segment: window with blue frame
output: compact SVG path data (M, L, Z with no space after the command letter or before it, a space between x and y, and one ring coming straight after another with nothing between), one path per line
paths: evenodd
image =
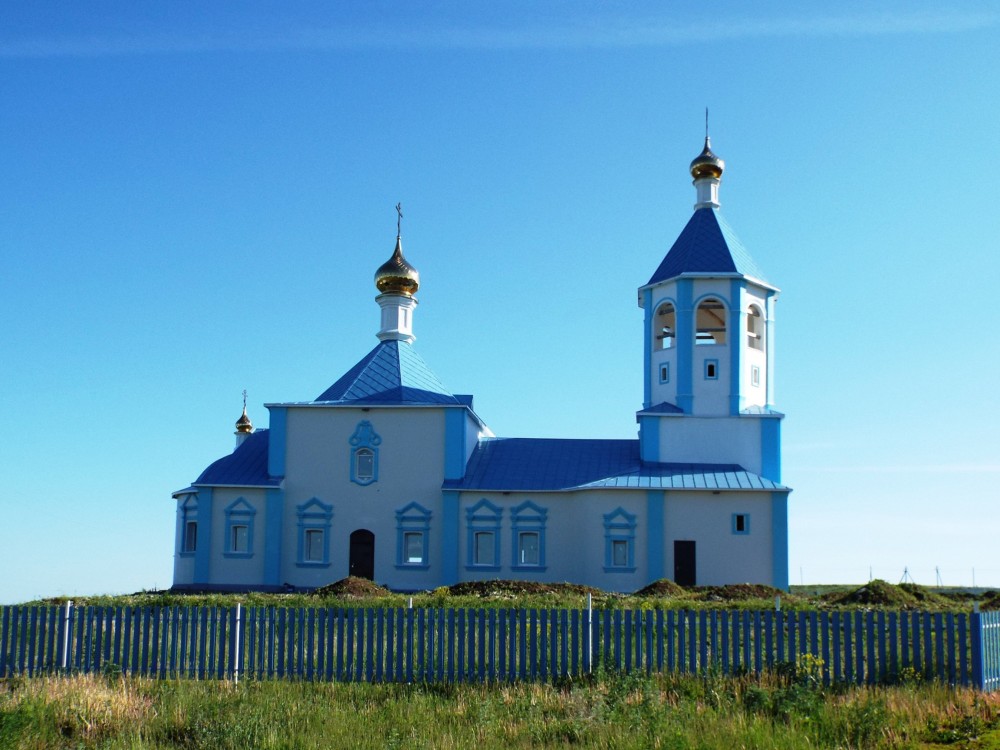
M363 486L372 484L378 480L378 453L382 438L375 432L371 422L364 420L359 422L349 440L351 448L350 462L350 475L351 481Z
M717 359L706 359L704 363L704 378L714 380L719 378L719 363Z
M188 494L180 506L181 536L179 554L183 556L191 556L197 551L197 533L198 529L197 516L198 505L194 494Z
M636 516L625 511L621 506L604 516L605 548L605 560L604 571L609 572L633 572L635 568L635 540Z
M746 535L750 534L750 514L744 513L734 513L732 516L732 533L738 535Z
M502 509L484 498L466 511L467 540L467 567L479 570L500 570L500 532Z
M528 500L512 509L512 569L545 570L545 534L547 515L547 510Z
M226 520L226 544L223 556L239 558L248 558L253 556L254 519L256 511L250 503L244 498L240 497L227 506L224 511Z
M330 526L333 513L332 505L323 503L317 498L313 498L297 507L297 516L298 524L296 566L301 567L329 567Z
M396 564L397 568L418 569L427 569L429 565L429 536L431 511L416 502L412 502L396 511L397 533L397 554Z

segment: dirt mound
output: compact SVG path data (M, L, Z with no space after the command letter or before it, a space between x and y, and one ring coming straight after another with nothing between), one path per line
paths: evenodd
M731 584L715 587L698 587L696 591L700 598L710 601L744 601L758 599L772 600L776 595L787 599L791 597L787 593L775 588L765 585L744 583L742 584Z
M384 597L391 594L390 590L367 579L352 576L316 589L312 592L312 596L323 597L335 597L351 599L373 598Z
M985 593L980 603L980 610L1000 610L1000 591L990 591Z
M912 596L922 607L929 608L946 608L954 604L954 600L929 588L913 583L902 583L897 587Z
M836 594L829 600L831 604L842 605L853 605L874 606L896 608L920 608L920 602L915 595L906 589L904 585L896 586L879 579L875 579L853 591Z
M459 583L449 587L449 594L457 596L478 596L484 598L506 598L525 595L558 594L573 595L599 594L603 593L598 589L582 585L566 583L543 583L531 581L499 580L487 580L483 581L470 581Z
M660 579L655 581L635 592L635 596L646 597L659 597L668 598L681 596L688 592L686 589L670 579Z

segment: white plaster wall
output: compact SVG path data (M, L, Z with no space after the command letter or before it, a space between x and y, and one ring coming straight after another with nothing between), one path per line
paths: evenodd
M671 347L670 349L654 351L651 357L651 407L664 402L677 404L677 381L678 377L677 362L677 347ZM667 383L660 383L660 368L662 364L667 364L669 369Z
M693 405L693 414L726 416L730 411L730 350L728 345L714 344L694 346L692 379ZM706 379L705 374L705 363L709 360L716 360L718 377L714 379Z
M209 573L209 585L256 586L263 582L263 566L264 532L266 524L266 511L264 499L264 490L248 488L213 488L212 499L211 547ZM253 520L253 529L252 556L248 558L231 558L223 556L227 546L225 508L242 496L256 511ZM200 529L198 543L202 543Z
M647 584L647 549L646 494L644 490L596 490L567 493L471 492L462 493L460 500L459 531L459 580L513 579L546 582L573 582L608 590L633 591ZM545 554L545 570L516 570L512 569L513 535L511 510L526 500L530 500L547 511ZM500 531L500 571L468 568L468 531L466 511L484 498L503 509ZM620 507L636 517L634 572L604 572L605 542L604 515Z
M176 499L175 524L174 557L173 584L178 585L189 584L193 582L194 572L194 554L180 556L179 551L182 547L183 533L181 507L184 502L191 495L182 495Z
M768 311L766 294L760 289L754 286L748 286L744 295L744 310L742 338L743 354L744 360L741 364L741 393L744 397L743 406L765 406L767 401L767 384L769 376L769 364L767 360L767 317ZM761 342L763 348L759 349L750 348L745 328L746 322L745 315L751 305L756 305L762 315L761 321L764 338ZM752 385L752 366L760 367L760 378L758 387Z
M427 588L441 577L441 562L434 553L440 541L441 507L441 486L443 481L445 409L439 408L362 409L358 407L292 407L288 409L284 524L282 544L282 582L308 587L321 586L341 579L349 574L349 541L351 532L365 528L375 535L375 581L395 588L408 589ZM396 569L396 511L414 501L432 511L429 570ZM315 497L334 508L330 531L330 566L323 568L298 566L298 506ZM348 441L360 421L367 420L382 440L378 448L378 481L364 487L350 481L351 448Z
M700 463L736 463L752 473L760 473L762 468L761 453L761 431L759 419L751 416L717 417L678 416L659 418L659 433L660 460L665 462Z
M667 577L672 577L674 568L673 547L674 540L692 540L696 542L696 585L722 585L727 583L746 582L773 585L771 517L771 494L766 492L722 492L718 495L708 492L671 492L666 493L664 520L664 570ZM740 535L732 533L732 513L750 513L750 534Z

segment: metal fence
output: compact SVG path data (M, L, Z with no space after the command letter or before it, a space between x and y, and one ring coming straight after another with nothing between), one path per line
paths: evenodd
M988 691L1000 689L1000 612L981 613L649 610L392 608L325 609L182 607L139 608L66 606L60 607L17 606L0 608L0 677L60 673L119 673L163 678L228 679L289 679L355 681L491 682L569 678L600 670L699 673L713 669L725 674L758 673L811 656L811 668L827 683L884 684L919 678Z

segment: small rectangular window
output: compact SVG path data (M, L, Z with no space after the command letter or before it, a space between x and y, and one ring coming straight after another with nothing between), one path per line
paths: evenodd
M232 525L231 529L230 552L244 553L248 551L248 527L245 525Z
M405 563L414 564L419 564L424 562L424 541L422 532L406 532L404 535L404 559Z
M495 552L495 540L493 532L477 532L474 536L474 564L479 565L493 565L496 563Z
M324 557L323 551L324 541L324 531L321 529L307 529L305 532L305 542L304 559L309 562L322 562Z
M628 540L612 540L612 565L615 567L628 567Z
M362 448L356 451L356 478L362 480L371 480L374 476L374 454L371 450Z
M669 363L660 365L660 372L659 377L660 383L669 383Z
M705 379L718 379L718 360L705 360Z
M193 521L189 521L185 523L184 541L183 548L184 552L195 552L197 547L197 522Z
M760 383L760 370L759 366L754 365L751 369L751 385L755 387L759 387Z
M538 565L540 561L539 533L535 532L521 532L518 536L518 562L522 565Z
M750 534L750 518L749 514L742 513L738 513L732 515L732 532L735 534Z

